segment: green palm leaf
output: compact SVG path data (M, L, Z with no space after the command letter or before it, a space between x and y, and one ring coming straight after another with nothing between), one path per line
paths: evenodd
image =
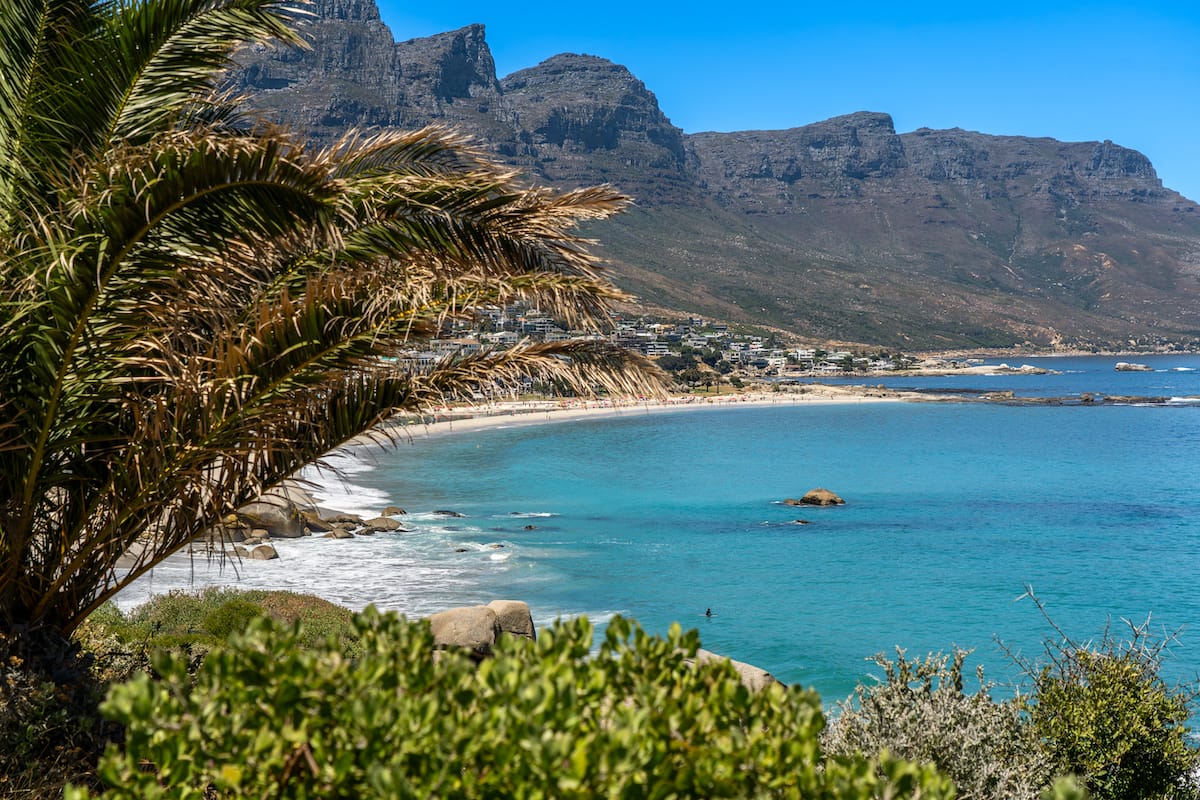
M242 504L342 443L400 412L512 384L531 376L573 392L643 393L660 389L660 375L646 360L598 340L538 343L450 358L424 369L412 366L406 354L425 347L450 320L471 319L483 308L523 298L581 327L604 325L611 300L623 299L575 226L618 212L628 200L606 187L562 193L527 187L448 130L350 135L331 148L313 152L283 130L235 125L236 106L215 87L234 47L244 40L300 42L290 25L298 13L266 0L120 0L90 4L52 0L0 0L0 347L0 635L42 626L65 635L99 604Z

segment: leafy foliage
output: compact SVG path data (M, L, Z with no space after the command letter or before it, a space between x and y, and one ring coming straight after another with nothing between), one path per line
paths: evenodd
M137 673L151 671L151 656L157 650L173 650L196 668L213 648L223 644L230 635L244 631L256 617L266 616L286 625L303 622L298 642L304 648L324 646L329 639L336 641L347 656L353 656L358 645L349 610L314 596L281 591L210 588L198 593L174 591L157 596L125 615L110 602L98 610L77 630L76 637L93 662L93 674L106 683L125 681Z
M991 684L985 681L982 667L977 668L977 691L967 693L962 668L968 652L956 649L951 657L944 654L926 656L923 660L908 660L901 650L893 661L880 654L873 658L885 671L884 682L869 687L859 684L852 699L842 703L824 738L830 752L843 753L888 751L901 757L934 764L955 783L961 797L997 800L1033 800L1039 797L1052 775L1051 765L1023 717L1019 700L995 701L990 695Z
M109 741L119 733L119 727L101 718L95 708L103 696L104 686L85 678L62 686L40 670L30 669L18 656L10 655L0 663L0 797L30 800L61 798L63 785L69 781L91 785L95 782L95 764ZM0 651L9 650L1 640Z
M777 686L760 693L749 693L727 663L686 664L698 645L697 633L674 630L665 638L652 637L624 619L613 620L598 653L591 653L593 631L586 619L558 623L533 642L509 636L499 643L495 657L476 667L464 654L442 651L435 659L429 627L368 610L354 620L362 652L352 661L334 643L310 650L298 647L299 631L263 619L210 655L194 677L185 659L164 654L155 660L161 681L142 676L113 690L103 709L128 727L126 748L110 750L100 766L111 798L197 798L214 796L373 797L659 797L952 798L951 785L932 770L885 756L875 763L860 756L825 756L818 740L825 719L813 692Z
M598 340L523 344L505 351L484 351L419 368L405 358L454 320L471 317L483 306L522 299L577 326L605 325L608 301L621 298L575 228L619 211L627 199L604 187L560 193L525 186L445 130L347 136L328 148L314 152L292 135L244 120L215 84L241 42L303 43L291 26L296 14L276 0L5 0L0 17L0 630L30 658L44 658L34 632L63 639L108 598L261 491L392 414L532 375L576 391L648 392L658 388L658 373L643 359Z
M1169 687L1159 673L1171 637L1152 634L1148 620L1141 625L1128 623L1128 637L1120 637L1106 629L1099 642L1080 644L1054 626L1059 638L1045 641L1045 658L1039 663L1019 661L1036 689L1025 705L1033 727L1057 770L1078 775L1096 800L1140 800L1148 798L1200 798L1196 777L1200 764L1200 754L1192 743L1187 722L1195 692L1187 687ZM1045 607L1033 596L1044 615Z

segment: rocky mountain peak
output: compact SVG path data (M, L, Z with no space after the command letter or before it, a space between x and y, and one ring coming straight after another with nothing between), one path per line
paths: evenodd
M500 84L510 123L521 132L523 147L520 154L532 160L550 182L612 182L642 200L679 200L691 191L683 132L672 124L660 108L656 96L625 67L597 56L563 53L501 79Z
M321 19L332 19L346 21L380 21L380 13L375 0L315 0L311 7L316 16Z

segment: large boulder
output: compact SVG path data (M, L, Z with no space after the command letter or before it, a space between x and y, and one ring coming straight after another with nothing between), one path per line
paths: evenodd
M536 640L536 634L529 606L525 602L513 600L498 600L490 602L487 607L495 613L500 631L506 634Z
M717 660L727 661L733 666L743 684L750 690L755 692L760 691L771 685L782 684L767 671L749 664L737 661L702 649L698 649L693 663L702 664Z
M325 520L315 513L306 511L301 513L306 527L310 532L321 533L326 533L333 530L333 523Z
M305 536L305 520L299 508L278 498L265 498L240 507L237 512L239 518L254 528L261 528L267 530L273 538L299 538Z
M365 521L364 525L381 532L401 530L403 526L399 521L386 516L380 516Z
M789 498L784 501L784 505L797 506L807 505L818 506L828 506L841 505L845 504L844 499L829 490L822 488L816 488L807 492L800 499Z
M271 560L279 558L278 553L272 545L266 544L255 546L249 553L249 558L253 560Z
M444 611L433 615L429 619L436 647L440 650L459 648L467 650L471 656L477 660L490 656L500 629L496 613L490 607L481 605Z

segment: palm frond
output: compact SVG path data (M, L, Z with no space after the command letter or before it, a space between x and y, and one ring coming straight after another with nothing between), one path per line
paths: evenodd
M190 105L210 95L216 79L231 65L230 55L242 43L277 41L295 47L307 46L293 26L302 12L277 0L128 0L115 4L108 26L112 69L119 70L114 83L124 91L116 99L106 141L139 142L173 124Z

